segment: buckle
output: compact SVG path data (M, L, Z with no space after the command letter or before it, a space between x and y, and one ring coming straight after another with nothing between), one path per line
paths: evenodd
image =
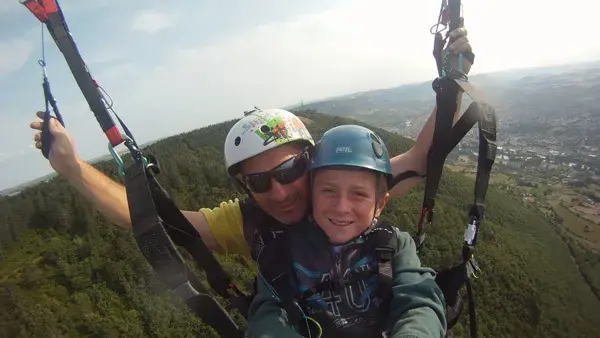
M471 223L468 223L464 233L464 240L467 246L473 246L474 241L477 234L479 221L475 218L476 217L472 218Z
M473 257L472 256L466 264L467 276L469 277L473 276L473 278L478 278L478 277L475 273L475 272L479 272L478 273L482 271L479 267L477 262L475 258Z

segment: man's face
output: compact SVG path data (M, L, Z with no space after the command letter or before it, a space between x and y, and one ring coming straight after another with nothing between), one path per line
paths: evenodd
M309 176L307 172L308 161L306 157L302 156L303 150L298 144L287 144L272 149L248 159L242 163L241 172L244 178L250 175L268 172L274 169L283 169L281 177L285 176L288 180L299 177L288 184L285 178L281 184L275 177L264 178L256 177L246 179L246 186L250 185L253 196L261 208L277 220L285 224L292 224L302 219L306 214L309 204ZM255 181L256 185L271 186L268 190L263 192L254 190L250 181Z

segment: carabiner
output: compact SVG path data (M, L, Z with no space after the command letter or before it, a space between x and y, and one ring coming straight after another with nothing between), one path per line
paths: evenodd
M123 179L125 178L125 174L124 163L121 157L109 141L108 145L109 151L113 158L117 164L117 168L119 176ZM130 144L133 144L133 140L125 134L121 134L127 146L132 153L133 151L133 146ZM149 163L146 157L141 155L141 151L136 150L140 152L139 159L141 159L145 167L147 167ZM132 155L133 159L137 161L137 156Z

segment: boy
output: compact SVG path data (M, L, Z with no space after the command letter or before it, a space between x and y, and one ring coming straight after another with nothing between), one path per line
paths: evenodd
M388 187L391 177L391 169L388 151L380 138L369 129L355 125L345 125L333 128L325 133L318 144L310 164L312 196L312 213L301 225L293 227L268 245L258 257L259 273L257 292L249 312L247 336L252 337L444 337L446 329L445 304L442 292L436 284L434 270L421 267L414 242L409 234L389 225L379 224L378 219L389 198Z

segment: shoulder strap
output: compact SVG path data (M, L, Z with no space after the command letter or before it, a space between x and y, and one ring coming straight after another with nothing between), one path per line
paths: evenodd
M380 222L372 229L371 229L367 235L367 241L373 248L377 257L379 269L379 276L383 275L391 277L391 261L398 248L396 232L397 230L391 225L385 222Z
M259 270L259 277L270 286L274 296L280 301L280 305L287 311L289 322L295 324L300 323L303 315L299 308L296 298L297 294L292 281L293 276L292 265L292 259L289 247L290 243L289 238L291 232L287 231L282 234L266 245L264 249L259 254L256 260Z
M252 259L256 261L260 253L266 245L283 231L283 225L278 221L268 214L261 208L252 197L250 197L240 202L240 206L243 220L243 231L245 240L251 252Z
M377 256L378 264L378 276L380 285L379 289L385 297L391 289L392 279L392 267L391 262L393 257L398 250L397 230L390 224L383 222L375 227L369 235L369 241L372 241Z
M244 237L250 248L254 238L254 233L257 228L264 224L264 218L257 205L253 198L249 197L244 199L240 201L240 209L242 214L242 218Z

